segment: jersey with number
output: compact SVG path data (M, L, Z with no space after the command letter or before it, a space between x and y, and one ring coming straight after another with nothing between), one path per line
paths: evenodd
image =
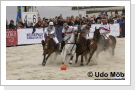
M62 31L62 33L65 33L67 35L65 36L70 35L72 34L73 27L71 26L70 26L69 27L67 30L63 28Z

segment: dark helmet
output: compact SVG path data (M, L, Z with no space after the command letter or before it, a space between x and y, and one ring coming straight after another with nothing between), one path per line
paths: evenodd
M87 23L87 25L91 27L91 23Z

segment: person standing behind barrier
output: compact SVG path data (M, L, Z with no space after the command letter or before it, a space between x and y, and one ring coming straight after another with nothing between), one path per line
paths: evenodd
M42 28L41 23L42 25L41 21L37 21L39 22L34 25L32 33L34 33L36 30L36 28Z
M14 21L12 20L10 20L9 29L16 29L16 26L14 25Z
M102 19L103 25L102 23L100 29L99 27L100 31L100 34L104 36L105 37L104 50L105 52L107 45L108 47L109 41L108 42L109 39L110 27L107 23L107 20L106 19Z
M55 42L56 44L56 50L59 51L59 42L57 38L56 31L54 25L54 23L53 22L49 22L49 28L48 26L45 30L45 33L49 36L50 36L51 39L52 37Z
M62 33L62 37L63 39L61 43L61 47L60 52L62 52L63 48L65 45L65 41L69 39L71 37L73 28L72 26L68 26L67 22L66 24L65 22L63 25ZM65 37L64 35L65 33Z
M6 19L6 29L9 29L8 21Z

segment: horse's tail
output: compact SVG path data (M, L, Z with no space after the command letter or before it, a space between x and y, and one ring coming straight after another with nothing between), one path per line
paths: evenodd
M45 41L43 40L41 42L43 47L44 45L45 47Z
M116 44L117 42L115 37L111 35L109 37L112 41L112 45L111 45L115 50Z

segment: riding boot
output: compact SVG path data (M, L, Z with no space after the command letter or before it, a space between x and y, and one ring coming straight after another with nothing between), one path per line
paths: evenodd
M87 43L86 44L89 51L90 51L90 46L89 48L90 44L90 39L87 39Z
M55 51L59 52L59 46L60 46L58 42L55 47Z
M62 52L64 45L65 47L65 43L64 39L61 43L61 47L60 52Z

